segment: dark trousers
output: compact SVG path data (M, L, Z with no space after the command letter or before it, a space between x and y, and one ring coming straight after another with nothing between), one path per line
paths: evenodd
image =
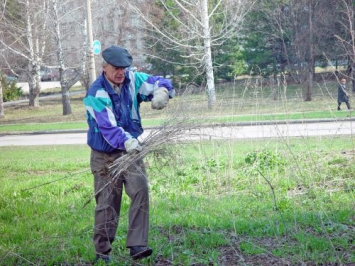
M128 168L122 176L113 178L108 172L109 165L117 158L125 154L124 150L109 154L91 150L91 169L94 176L94 185L96 205L95 212L94 232L93 239L97 254L108 254L111 250L111 245L115 238L120 215L123 186L131 201L128 217L128 230L126 238L126 247L139 246L147 246L148 242L149 220L149 198L148 187L145 169L143 161L139 161Z
M346 103L348 109L352 109L351 108L349 101L344 102ZM338 110L341 110L340 106L342 102L338 102Z

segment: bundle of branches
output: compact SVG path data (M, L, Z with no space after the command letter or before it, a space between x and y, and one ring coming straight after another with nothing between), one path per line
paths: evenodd
M139 152L128 153L120 157L113 162L110 167L109 171L113 177L112 181L126 171L131 165L147 156L147 155L151 153L158 154L164 154L167 150L167 146L170 146L172 144L180 144L187 140L185 137L188 131L194 129L198 128L202 125L191 122L185 119L173 119L170 123L166 123L162 126L151 131L144 139L141 144L143 149Z
M176 119L171 119L160 127L153 130L145 137L141 143L143 149L139 152L127 153L113 161L109 168L109 172L112 177L105 185L101 190L95 193L98 193L106 187L114 183L120 176L122 174L129 169L130 166L134 164L139 160L144 159L148 154L153 153L160 155L167 153L168 146L182 144L188 139L185 137L188 131L200 128L202 124L195 123L191 120L186 118L174 118ZM91 197L84 203L84 207L88 205L93 197Z
M162 126L152 129L148 135L141 140L142 151L138 152L128 153L115 160L110 166L108 170L112 178L106 184L103 188L112 184L125 172L127 172L130 166L134 165L138 161L144 159L149 154L154 154L155 159L164 157L162 156L163 154L165 159L169 154L168 149L173 145L184 144L188 140L194 136L193 130L201 128L203 124L202 117L197 118L193 105L183 97L191 94L188 89L184 94L185 95L180 97L181 101L175 101L173 106L169 103L169 113L173 116L168 118ZM84 203L84 207L91 201L92 197ZM195 114L195 118L191 118L191 114Z

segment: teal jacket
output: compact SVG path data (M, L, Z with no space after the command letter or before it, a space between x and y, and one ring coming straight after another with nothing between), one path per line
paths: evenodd
M119 95L114 90L103 74L95 80L88 90L83 102L87 112L87 122L89 126L87 136L87 143L92 149L108 153L118 150L125 150L124 146L124 142L131 138L138 138L143 132L139 110L140 103L144 101L151 101L155 90L159 87L165 87L168 91L170 99L176 95L170 80L157 76L151 76L147 74L139 72L126 71L126 75L125 80Z

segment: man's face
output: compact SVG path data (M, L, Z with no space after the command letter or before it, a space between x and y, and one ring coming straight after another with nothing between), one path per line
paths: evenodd
M341 82L342 84L346 84L346 80L344 79L342 79Z
M111 82L116 85L120 85L124 82L125 76L125 68L119 67L115 67L109 64L107 64L103 66L103 70L106 74L107 79Z

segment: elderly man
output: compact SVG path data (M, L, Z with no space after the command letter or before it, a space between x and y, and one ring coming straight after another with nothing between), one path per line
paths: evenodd
M166 107L168 100L174 96L175 92L170 81L164 78L139 72L134 72L126 70L132 63L132 57L126 49L114 45L101 52L104 60L102 73L93 83L88 90L84 102L87 112L88 131L87 138L87 143L91 148L91 156L90 163L94 181L95 198L96 202L93 240L96 252L96 261L110 262L111 245L114 240L119 220L123 187L131 202L128 217L128 230L126 238L126 247L130 249L130 256L135 260L150 256L153 251L148 246L149 216L149 198L148 187L145 169L143 162L139 161L129 167L127 171L114 181L108 172L108 168L113 161L126 153L142 151L142 147L137 139L143 132L139 110L139 106L143 102L151 101L151 107L158 110Z

